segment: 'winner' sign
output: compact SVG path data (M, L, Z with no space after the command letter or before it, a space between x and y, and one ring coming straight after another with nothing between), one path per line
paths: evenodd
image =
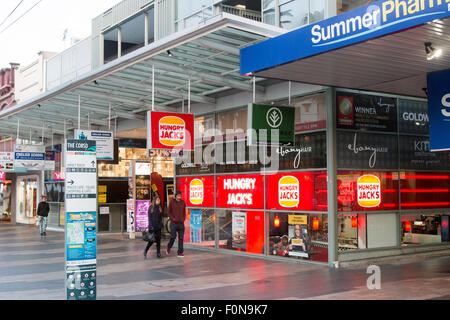
M149 112L147 127L148 135L148 149L156 149L181 150L190 151L194 149L194 116L191 114L183 114L160 112Z

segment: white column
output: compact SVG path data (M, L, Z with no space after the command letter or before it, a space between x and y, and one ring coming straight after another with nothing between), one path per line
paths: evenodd
M118 57L119 59L122 55L122 34L120 26L118 29Z

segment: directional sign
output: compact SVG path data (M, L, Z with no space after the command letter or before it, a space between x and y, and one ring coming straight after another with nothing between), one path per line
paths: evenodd
M65 201L66 219L65 228L66 250L66 291L68 300L96 300L96 266L97 244L97 169L96 142L87 140L67 140L65 146L66 171L65 176Z

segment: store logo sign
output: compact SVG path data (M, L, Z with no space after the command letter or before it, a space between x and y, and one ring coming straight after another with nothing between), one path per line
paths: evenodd
M283 121L283 115L281 111L276 107L270 108L266 115L266 119L267 123L271 128L276 129L280 127Z
M180 146L185 144L186 130L186 126L184 120L178 117L174 116L168 116L160 119L159 124L159 142L164 145L172 147L176 146Z
M357 193L358 205L364 208L371 208L379 206L381 203L381 183L380 179L376 176L372 175L364 175L358 179L357 186Z
M289 208L295 207L299 205L300 201L300 187L299 180L295 177L291 176L287 176L280 179L278 187L279 195L279 203L282 207Z
M0 171L0 181L4 181L6 176L5 172Z
M443 116L450 118L450 109L446 109L446 108L450 108L450 92L442 97L442 101L441 101L444 108L441 111ZM450 121L450 119L446 119L446 121Z
M200 205L203 203L204 197L204 186L202 181L198 179L191 180L189 192L190 202L195 205Z

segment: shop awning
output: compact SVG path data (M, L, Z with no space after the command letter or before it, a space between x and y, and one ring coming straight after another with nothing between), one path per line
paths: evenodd
M384 0L293 31L280 36L243 49L241 55L241 74L254 75L260 77L280 79L306 83L382 92L409 96L426 97L427 73L450 68L450 1L397 1L406 5L395 6L397 2ZM426 41L432 43L432 47L442 49L442 56L427 61L425 46Z
M109 125L114 129L113 119L144 121L146 111L151 110L152 102L152 70L155 69L155 110L177 111L184 101L187 107L189 80L191 90L190 96L192 103L206 103L214 106L216 94L231 89L236 89L252 92L254 79L240 75L239 57L241 48L281 34L283 30L255 21L224 13L209 20L202 26L176 33L126 55L82 76L75 81L63 85L13 107L0 112L0 136L16 136L18 119L20 119L20 138L29 139L31 131L32 139L40 141L44 129L44 137L49 138L52 132L60 135L64 134L64 122L66 122L66 132L78 127L78 101L81 100L81 126L84 130L88 125L88 118L92 129L108 129ZM255 89L263 91L262 87L257 85ZM112 110L110 118L110 105Z

